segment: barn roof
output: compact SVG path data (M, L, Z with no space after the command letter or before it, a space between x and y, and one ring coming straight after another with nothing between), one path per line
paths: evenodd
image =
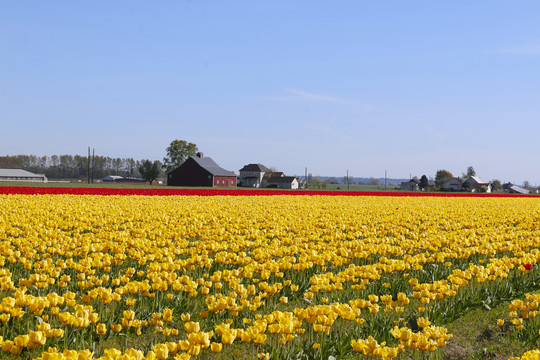
M249 165L245 165L240 171L247 171L256 172L254 171L261 172L270 172L271 170L265 166L261 164L247 164Z
M191 159L195 161L198 165L208 171L211 175L216 176L232 176L236 177L235 173L222 168L210 158L205 156L203 158L195 156L190 156Z
M0 177L9 178L42 178L45 176L42 174L35 174L25 170L21 169L0 169Z

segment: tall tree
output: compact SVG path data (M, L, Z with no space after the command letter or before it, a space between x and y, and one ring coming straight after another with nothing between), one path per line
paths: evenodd
M467 173L466 173L465 177L469 177L476 176L476 171L475 171L473 166L469 166L467 169Z
M160 170L160 165L159 161L154 161L153 163L149 160L143 160L140 165L139 168L139 172L143 178L151 184L159 176Z
M167 155L164 159L164 165L163 165L167 172L171 171L183 164L186 159L190 156L195 156L198 150L197 145L193 143L190 143L184 140L175 140L170 143L168 148L166 149Z
M503 190L503 187L500 180L496 179L495 179L491 181L492 189L493 192L498 192Z
M453 177L452 173L446 170L442 169L436 172L435 180L435 184L437 187L441 187L444 183L447 180L453 178Z
M428 179L426 175L422 175L421 179L420 180L419 186L421 190L427 189L429 187L429 183Z

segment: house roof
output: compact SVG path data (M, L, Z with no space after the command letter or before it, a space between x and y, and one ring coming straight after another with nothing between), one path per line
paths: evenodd
M6 156L4 157L0 157L0 169L22 169L22 167L16 159L15 157Z
M46 176L42 174L35 174L25 170L21 169L0 169L0 177L15 178L42 178Z
M235 173L222 168L210 158L205 156L203 158L195 156L190 156L191 159L195 161L198 165L208 171L211 175L216 176L232 176L236 177Z
M465 181L472 183L481 184L487 184L487 183L483 181L483 180L476 176L472 176L464 180Z
M247 165L246 165L241 169L238 171L262 172L270 172L271 170L265 166L261 164L249 164Z
M295 178L296 180L296 177L286 176L281 176L277 177L270 177L272 178L268 179L268 183L292 183Z

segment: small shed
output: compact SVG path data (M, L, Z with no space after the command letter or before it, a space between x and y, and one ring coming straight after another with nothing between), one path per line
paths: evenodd
M237 178L234 172L223 169L209 157L205 157L203 153L199 153L195 156L191 156L179 167L173 170L167 174L167 186L189 186L212 187L237 187Z

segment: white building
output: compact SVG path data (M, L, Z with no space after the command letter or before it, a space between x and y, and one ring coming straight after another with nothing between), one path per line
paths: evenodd
M272 187L284 189L298 189L299 187L299 183L297 178L295 177L283 176L278 176L276 177L272 177L268 179L267 183L267 187Z
M473 176L466 178L463 182L463 186L464 188L468 188L471 192L479 192L482 187L484 187L485 188L487 193L491 193L491 184L483 181L479 177L475 176ZM467 184L467 186L464 185Z
M462 189L463 180L459 178L453 178L446 180L441 187L443 191L461 191Z
M264 165L260 164L248 164L239 170L239 177L238 182L239 186L246 187L254 187L259 188L263 186L263 180L266 174L270 174L272 171Z

